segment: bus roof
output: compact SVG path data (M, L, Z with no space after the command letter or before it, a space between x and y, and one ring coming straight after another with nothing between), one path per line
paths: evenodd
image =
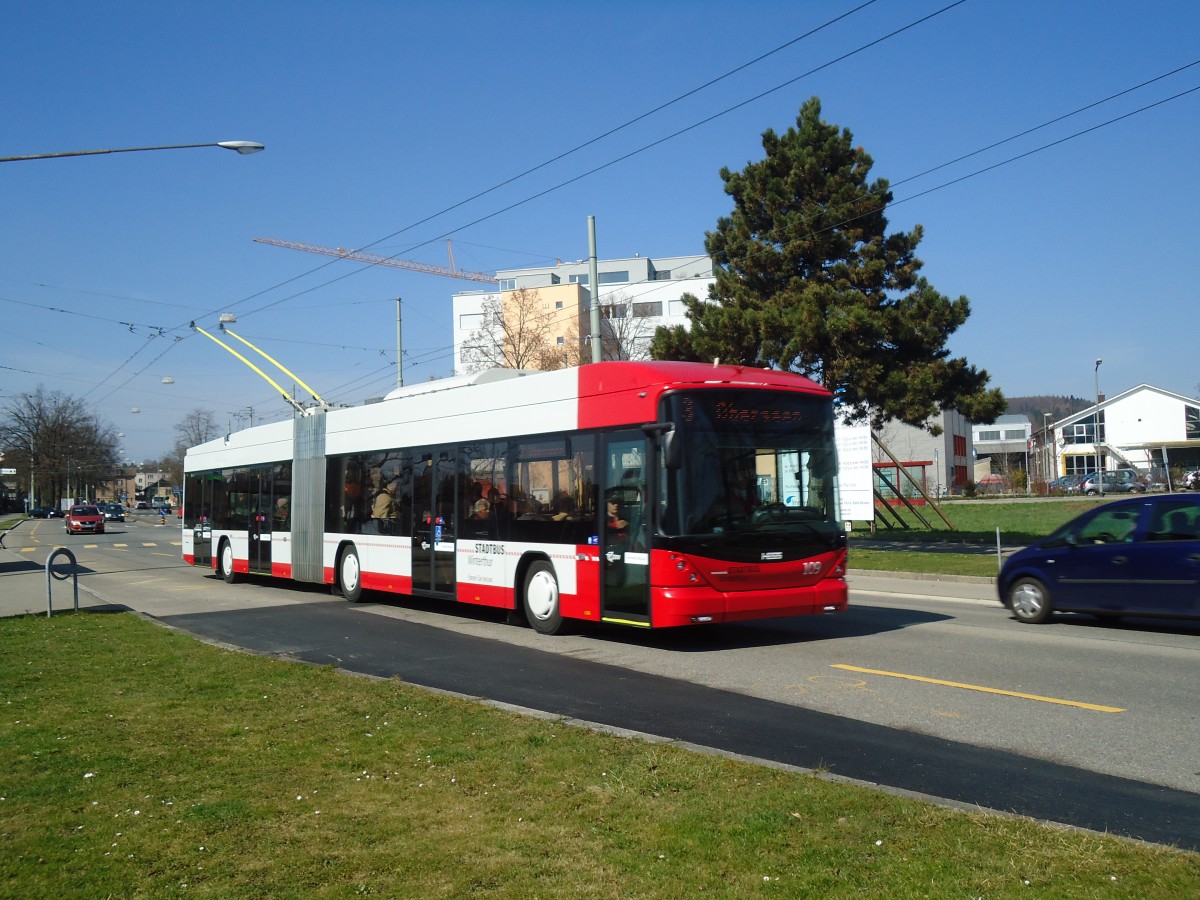
M675 385L699 385L740 387L776 387L828 395L828 391L814 381L796 373L737 365L723 365L718 362L711 363L648 360L644 361L614 361L582 366L579 370L581 382L593 378L598 383L640 383L644 385L668 384Z
M322 413L327 454L342 454L366 448L400 447L415 443L451 443L589 428L634 427L656 419L660 397L669 390L727 388L787 390L822 397L832 396L826 389L799 374L740 366L670 361L613 361L543 372L495 369L471 375L423 383L393 391L382 401L362 406L334 409ZM291 419L233 433L188 451L184 470L191 471L288 459L292 452L293 423Z

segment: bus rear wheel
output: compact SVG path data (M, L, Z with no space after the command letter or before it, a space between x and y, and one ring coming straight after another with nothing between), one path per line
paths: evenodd
M226 583L233 584L240 580L239 576L234 569L234 557L232 549L232 545L230 541L226 540L221 543L219 554L219 559L220 573L223 579Z
M540 560L531 564L525 577L523 596L523 604L527 620L532 628L540 634L549 635L562 634L566 629L566 622L561 613L559 588L553 568L548 561Z
M360 602L362 595L361 566L356 547L350 546L342 553L338 567L338 582L342 596L349 602L353 603Z

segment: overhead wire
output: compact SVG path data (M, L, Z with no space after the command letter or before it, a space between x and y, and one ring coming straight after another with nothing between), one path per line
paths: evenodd
M888 33L788 80L675 132L523 199L398 252L389 258L396 258L453 235L457 232L489 220L563 188L679 137L808 77L912 29L963 4L967 0L956 0L949 4ZM368 263L342 275L246 312L241 315L250 315L265 311L297 297L328 286L374 266L379 263ZM276 289L267 288L222 308L229 309ZM370 247L408 230L414 225L393 233L365 246ZM307 274L312 274L339 260L333 260L310 269ZM870 4L863 4L849 12L855 12ZM773 52L793 44L794 39ZM420 221L424 222L437 217L436 214ZM772 54L765 54L757 58L761 60ZM729 74L747 67L743 65ZM689 96L696 91L692 91L682 96ZM294 278L281 284L292 283ZM843 14L833 21L844 18ZM539 166L530 171L534 171L544 166ZM716 83L720 78L709 83ZM664 104L661 109L671 104ZM461 203L450 208L457 208Z
M880 205L874 209L809 232L789 244L815 236L824 232L850 223L858 219L944 189L1047 150L1163 105L1200 91L1200 85L1182 91L1063 137L909 196ZM1118 93L1050 121L988 146L985 151L1035 131L1114 98L1127 94L1136 87ZM1196 61L1137 86L1144 86L1200 63ZM907 182L944 168L944 164L903 180ZM977 155L980 150L960 157L949 164ZM626 284L611 291L608 296L612 296L631 285ZM635 284L649 283L644 280Z
M561 152L548 159L406 226L362 246L357 249L368 249L418 227L520 180L624 130L756 64L765 60L874 4L877 0L867 0L855 7L718 76L567 150ZM334 259L316 266L301 275L254 293L238 301L235 305L248 301L329 266L340 260ZM446 236L444 234L387 257L392 260ZM967 0L957 0L950 6L957 6Z
M816 236L824 232L850 223L858 219L944 189L1065 143L1194 93L1200 90L1198 85L1089 127L909 196L880 205L874 209L809 232L789 244ZM899 184L907 183L1045 128L1200 64L1197 60L1115 93L1018 133L894 183ZM632 286L649 283L648 279L639 282L625 283L600 296L601 304L604 297L613 297ZM651 292L642 292L639 297ZM889 184L887 190L895 185Z
M406 253L432 242L446 237L515 208L589 176L619 163L706 124L721 116L733 111L796 82L800 79L854 55L859 52L907 30L929 19L961 4L964 0L954 3L913 22L882 37L863 45L857 49L834 59L770 89L703 119L691 125L619 157L551 187L536 193L524 199L469 222L441 235L429 239L406 250L399 251L396 256ZM905 183L927 175L1021 137L1104 103L1191 67L1198 63L1189 63L1149 80L1097 101L1031 128L983 147L922 172L896 182L892 186ZM978 171L895 202L889 205L896 205L901 202L905 202L981 174L1030 155L1041 150L1069 140L1130 116L1186 95L1192 91L1186 91L1159 102L1092 127L1076 134L1028 152L1021 154L1010 159L985 168ZM286 301L326 286L356 273L362 269L356 270L303 291L280 299L264 306L260 307L243 314L247 315L263 311ZM417 225L436 217L443 213L437 213L399 231L380 239L374 243L378 243L391 238ZM237 303L242 303L268 292L295 279L289 279L288 281L248 296ZM312 274L335 261L317 267L304 274ZM470 200L447 207L447 211L457 208ZM527 171L531 172L548 165L552 160ZM497 186L498 187L522 176L516 176ZM595 142L598 138L579 146L582 147ZM753 63L749 63L732 71L737 71ZM569 151L555 158L555 161L562 156L569 155ZM621 129L617 128L605 133L606 135ZM687 96L696 91L692 91L682 96ZM721 79L714 79L710 84ZM489 193L491 189L480 194ZM858 6L854 11L863 8ZM664 104L660 109L670 104ZM144 368L135 374L140 374ZM761 59L770 54L765 54Z
M680 137L794 84L801 80L848 59L931 20L963 4L968 0L955 0L952 3L808 70L796 76L665 136L494 211L408 247L388 259L393 259L452 236L458 232L490 220L564 188ZM294 295L290 295L248 311L244 315L252 315L277 306L295 297L340 281L380 263L363 263L361 267ZM274 289L269 288L236 302L234 307ZM330 262L316 267L309 273L321 270ZM386 240L402 232L396 232L380 240Z
M874 4L875 0L867 0L857 6L749 61L626 122L495 185L364 246L371 247L436 218L544 168L681 101L817 33ZM213 315L221 309L230 309L322 270L339 260L330 260L284 281L249 295L234 303L208 312L197 318ZM362 270L355 270L246 313L252 314L333 284ZM417 249L439 238L432 238L411 249ZM514 207L509 207L479 221L494 217ZM389 258L395 258L412 250L403 250ZM104 384L114 376L113 372L99 383ZM153 361L135 373L134 377L141 374ZM477 223L471 223L454 230L451 234ZM947 9L967 1L957 0ZM181 324L170 330L177 331L185 327ZM128 364L128 359L118 370ZM183 339L192 335L185 333Z
M1200 84L1167 97L1031 149L908 196L882 204L853 216L842 219L806 233L781 246L786 247L848 224L860 219L961 183L1110 126L1168 103L1200 91ZM813 221L814 217L810 217L807 221ZM908 177L905 182L914 180ZM879 192L872 192L868 197Z

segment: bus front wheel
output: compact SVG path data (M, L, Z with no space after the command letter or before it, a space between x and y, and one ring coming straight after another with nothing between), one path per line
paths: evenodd
M222 542L219 553L220 574L225 582L231 584L235 583L240 579L234 568L234 558L231 542L227 540Z
M350 546L343 553L338 566L340 588L342 595L348 602L355 603L360 601L362 596L361 567L356 548Z
M551 635L563 633L567 624L561 615L559 587L552 567L549 562L541 560L531 563L524 582L523 603L527 619L532 628L540 634Z

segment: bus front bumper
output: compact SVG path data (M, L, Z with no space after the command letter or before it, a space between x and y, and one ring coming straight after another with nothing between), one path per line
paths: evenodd
M667 627L697 624L730 622L756 619L845 612L848 602L848 586L843 578L827 578L809 586L742 592L720 592L707 588L665 588L653 590L652 605L652 627Z

